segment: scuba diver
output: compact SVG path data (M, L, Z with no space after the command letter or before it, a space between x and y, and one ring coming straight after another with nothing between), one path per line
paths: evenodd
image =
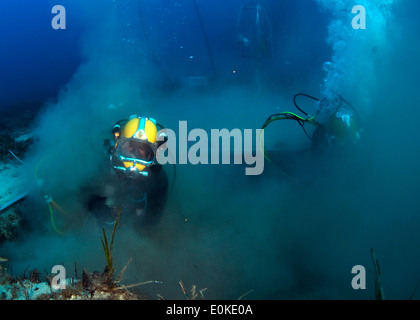
M260 148L267 160L272 162L272 159L268 151L264 149L262 138L263 132L267 127L271 123L278 120L294 120L301 126L305 134L311 141L311 146L309 150L312 155L319 155L323 154L329 150L334 150L343 149L355 144L359 141L361 131L360 122L360 118L355 108L343 98L340 96L320 99L304 93L296 93L293 98L293 102L295 106L302 115L292 112L287 111L270 115L264 123L260 137ZM316 114L312 116L306 112L297 104L296 99L302 95L317 102ZM305 126L307 124L313 125L315 129L311 136L308 132ZM297 157L302 157L303 153L307 153L308 150L298 152ZM289 160L283 159L283 165L290 165ZM280 156L283 158L284 154Z
M331 99L324 98L319 101L318 109L313 120L317 127L312 137L312 146L314 151L321 151L330 148L336 148L347 147L348 145L355 144L360 140L361 127L360 126L360 118L355 108L343 98L340 95Z
M133 115L127 120L119 120L112 129L113 139L113 144L108 140L106 141L109 147L108 156L109 154L110 173L91 186L86 188L91 190L87 205L88 209L97 219L99 225L108 224L112 226L120 210L123 216L129 219L131 225L138 226L150 225L158 220L162 213L166 199L168 187L168 177L161 165L157 161L157 153L160 147L167 139L164 133L158 133L158 127L164 128L157 123L155 119ZM163 140L159 141L158 135L163 135ZM99 191L97 185L100 185Z

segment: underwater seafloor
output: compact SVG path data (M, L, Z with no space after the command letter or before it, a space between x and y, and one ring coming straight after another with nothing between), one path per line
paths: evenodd
M0 300L119 300L194 299L317 300L420 299L419 202L420 161L418 119L420 115L418 87L420 29L417 0L359 1L366 8L367 22L365 31L352 28L354 1L229 1L176 1L169 4L164 1L61 1L68 13L67 30L52 30L50 4L34 5L21 13L33 30L9 28L17 6L26 2L21 0L9 5L1 3L1 36L8 49L0 54L2 68L0 123ZM255 129L260 129L269 116L286 111L304 116L317 115L318 101L300 96L296 102L307 114L294 106L294 94L303 92L320 99L341 98L356 109L360 119L360 140L341 148L328 148L315 155L309 152L316 127L307 121L273 121L264 131L264 146L272 158L264 160L264 171L258 175L245 174L255 163L227 164L170 164L162 166L169 178L169 190L161 220L153 226L139 228L123 214L119 225L102 227L83 202L85 186L100 178L109 156L103 140L110 139L114 123L135 113L153 117L180 136L180 121L187 121L189 130L200 129L209 134L207 148L212 148L211 129L253 129L253 153L259 150ZM260 39L255 42L255 14L260 2L268 10L258 11ZM25 40L34 47L25 47ZM198 140L190 139L187 146Z

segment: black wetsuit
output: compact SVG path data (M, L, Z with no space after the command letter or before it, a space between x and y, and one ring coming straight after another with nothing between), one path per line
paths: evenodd
M100 225L112 224L115 220L117 214L120 209L122 210L121 219L130 225L135 226L145 226L158 221L163 212L166 200L168 188L168 177L161 165L155 165L147 169L148 176L139 175L134 178L127 177L123 172L113 171L108 175L87 188L89 196L87 200L87 208L97 219Z

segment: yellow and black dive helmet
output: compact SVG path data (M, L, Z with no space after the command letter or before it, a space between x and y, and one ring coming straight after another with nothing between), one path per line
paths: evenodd
M344 145L353 143L357 143L360 139L360 129L359 118L356 112L353 108L346 106L339 106L331 115L328 122L328 131L330 140L333 144L340 145Z
M140 176L147 176L149 167L153 166L156 162L156 154L158 147L157 135L158 131L157 125L155 119L134 115L128 120L122 120L116 123L112 131L115 144L111 150L110 161L112 166L116 171L123 172L130 178L134 178Z

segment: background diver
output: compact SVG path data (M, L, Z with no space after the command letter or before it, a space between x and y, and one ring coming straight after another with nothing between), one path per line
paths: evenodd
M99 225L113 224L120 209L122 213L122 219L129 220L130 225L139 226L148 225L157 221L163 211L168 189L168 180L167 175L162 167L156 160L156 155L159 148L165 141L158 141L158 127L164 128L156 123L155 119L133 115L127 120L120 120L114 126L112 131L114 144L109 146L109 166L107 166L107 173L85 188L85 194L89 195L87 202L88 209L97 219Z
M326 98L320 99L304 93L296 93L293 98L294 105L302 115L292 112L287 111L270 115L264 123L262 127L263 131L273 122L279 120L294 120L301 126L305 134L311 141L311 148L296 152L294 155L296 159L308 154L312 155L321 155L330 150L342 150L357 143L360 139L361 128L360 125L360 118L355 108L343 98L339 95L332 98ZM267 151L264 147L263 139L261 134L260 139L260 150L263 152L266 159L271 162L274 160L282 165L286 169L292 165L290 159L291 155L280 151ZM300 96L306 97L317 102L317 108L314 116L306 112L298 105L296 99ZM312 135L307 131L306 123L314 127Z

